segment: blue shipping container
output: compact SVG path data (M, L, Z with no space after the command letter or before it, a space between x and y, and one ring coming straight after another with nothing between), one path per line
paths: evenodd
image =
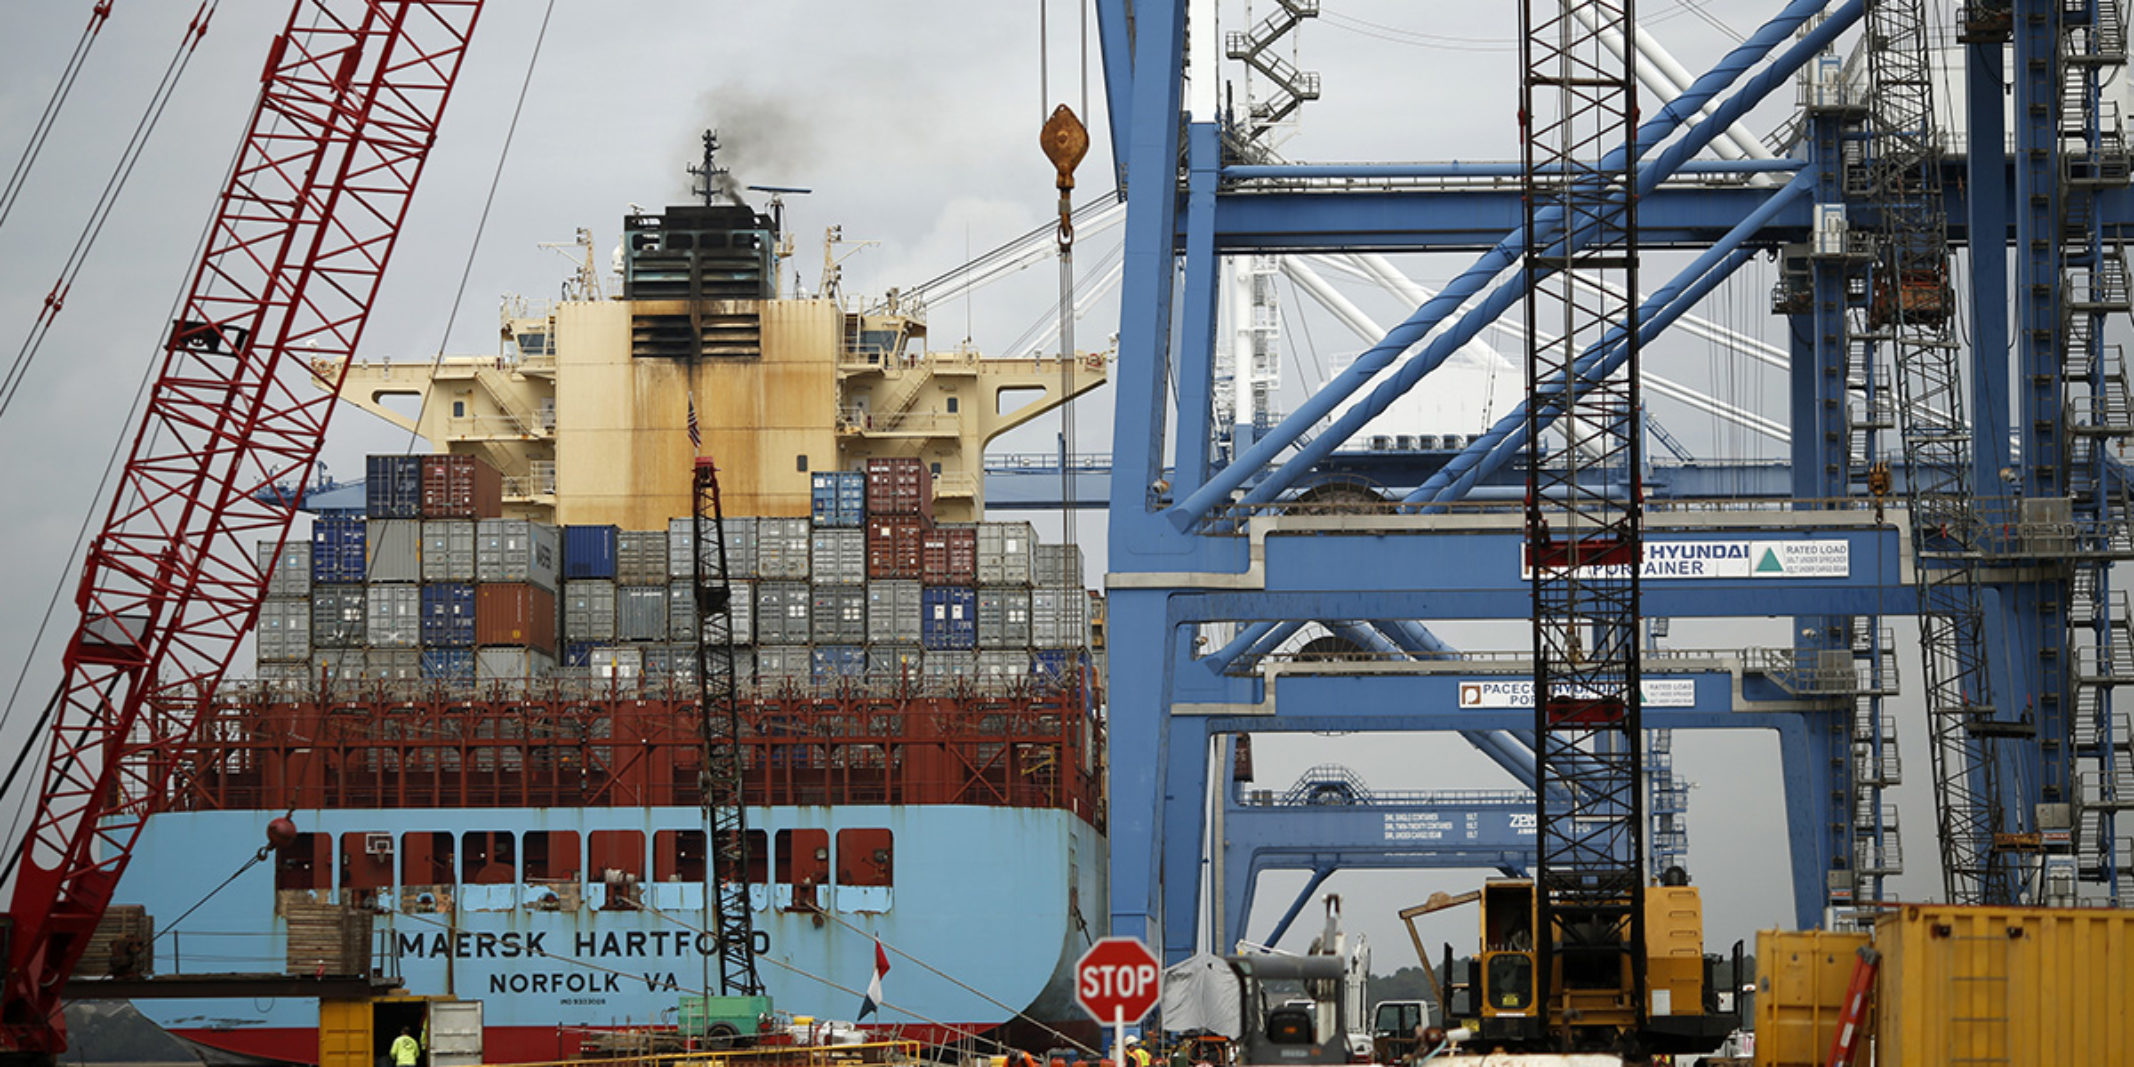
M563 577L567 580L615 580L617 576L617 549L618 527L611 525L572 525L564 527L563 550Z
M367 515L372 518L413 519L422 517L422 457L418 455L373 455L367 457L365 492Z
M813 474L811 481L811 508L814 525L825 527L857 528L866 525L865 497L866 491L866 475L862 472L824 472Z
M570 667L584 667L589 665L591 651L598 646L598 642L569 642L564 647L564 659L563 666Z
M976 647L977 634L976 613L976 591L972 587L924 587L921 598L921 644L927 650L970 650Z
M1033 657L1032 673L1039 681L1051 684L1067 684L1076 681L1086 661L1079 649L1038 650Z
M865 648L861 646L826 646L816 646L811 653L812 679L816 685L830 684L841 678L859 678L865 673Z
M420 604L420 638L422 646L440 648L472 648L475 643L475 617L476 591L473 583L433 583L422 586Z
M312 579L314 583L361 583L366 577L366 527L361 519L323 517L315 520L312 529Z
M421 669L423 679L456 682L471 682L475 680L475 656L472 648L434 648L421 651Z

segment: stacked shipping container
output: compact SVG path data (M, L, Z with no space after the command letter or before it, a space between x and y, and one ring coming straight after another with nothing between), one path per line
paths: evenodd
M275 563L271 546L261 545L262 570L273 564L257 642L262 679L415 680L451 683L543 676L560 664L571 675L628 680L645 676L694 685L698 616L693 582L695 522L681 517L657 532L603 526L554 527L500 517L496 472L468 457L374 457L369 467L382 498L366 504L367 520L320 518L309 543L290 547ZM1038 545L1034 528L1024 522L934 525L930 470L917 459L870 460L865 471L818 474L813 483L810 518L728 518L724 556L706 561L732 582L737 675L762 687L859 684L890 688L932 679L1066 682L1088 664L1090 602L1075 545Z

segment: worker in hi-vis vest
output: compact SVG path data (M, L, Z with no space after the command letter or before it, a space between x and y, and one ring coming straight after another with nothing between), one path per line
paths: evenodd
M420 1044L411 1034L408 1028L402 1026L398 1036L390 1046L390 1056L393 1067L416 1067L420 1057Z

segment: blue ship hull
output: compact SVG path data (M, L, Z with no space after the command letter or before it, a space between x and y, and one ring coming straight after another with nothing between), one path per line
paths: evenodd
M484 1000L490 1063L568 1058L585 1030L673 1025L678 997L717 984L701 880L649 880L628 889L610 886L600 873L567 881L526 879L512 859L455 885L411 886L389 860L396 884L384 889L351 889L350 855L365 839L403 848L404 834L448 833L468 850L500 833L570 832L583 848L596 832L702 831L702 811L679 807L296 810L299 830L325 835L332 872L255 865L174 927L167 925L207 895L252 853L274 811L164 813L150 819L115 903L144 905L158 922L157 969L163 973L279 972L302 963L289 958L289 911L358 898L373 909L375 966L414 993ZM887 885L788 885L763 861L764 883L752 884L762 977L779 1010L825 1018L853 1018L871 974L877 935L891 953L882 1014L867 1022L906 1030L985 1029L1024 1013L1049 1023L1073 1018L1071 966L1106 922L1105 840L1088 822L1063 809L930 805L751 808L747 823L773 842L785 831L888 831L893 858ZM306 1062L315 1060L318 1012L315 1000L146 1000L140 1010L179 1035L236 1051ZM613 908L610 893L637 906Z

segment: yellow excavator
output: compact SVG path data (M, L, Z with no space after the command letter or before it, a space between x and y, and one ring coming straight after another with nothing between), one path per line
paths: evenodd
M1448 1032L1468 1051L1528 1053L1575 1051L1627 1051L1652 1055L1700 1054L1718 1049L1741 1022L1736 1011L1719 1011L1721 989L1739 989L1742 976L1742 944L1733 946L1730 986L1707 979L1728 974L1726 960L1703 952L1701 896L1678 867L1644 890L1644 968L1648 1002L1640 1012L1630 958L1617 943L1599 944L1598 940L1622 937L1630 923L1570 925L1552 953L1547 1012L1537 1001L1537 894L1533 879L1493 879L1479 890L1452 896L1436 894L1427 902L1400 912L1438 997L1446 1029L1426 1032L1418 1050L1425 1054L1446 1044ZM1480 904L1480 949L1459 967L1449 944L1444 946L1441 967L1432 967L1414 922L1418 917L1467 903Z

